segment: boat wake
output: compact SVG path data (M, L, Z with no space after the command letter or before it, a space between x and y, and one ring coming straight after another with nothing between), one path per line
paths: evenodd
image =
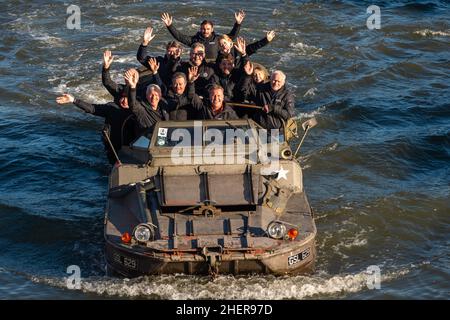
M211 282L209 277L201 276L172 275L139 277L134 279L120 279L104 277L82 278L80 291L105 296L114 296L136 298L183 300L212 299L275 300L319 298L333 298L342 297L348 294L368 290L368 274L365 270L354 274L330 275L323 272L312 276L288 276L284 277L266 276L244 276L220 275ZM67 289L66 278L43 277L33 276L29 280L38 283ZM400 278L411 272L407 267L398 270L381 273L381 284Z

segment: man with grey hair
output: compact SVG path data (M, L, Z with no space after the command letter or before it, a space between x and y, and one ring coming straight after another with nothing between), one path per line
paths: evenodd
M271 74L270 81L257 87L254 99L258 105L263 106L264 109L254 114L254 120L265 128L268 129L282 129L283 123L294 116L294 105L295 107L294 95L285 87L286 76L282 71L276 70Z
M125 79L130 88L129 99L129 105L130 109L136 116L140 131L145 131L153 128L158 121L169 120L169 114L167 111L167 106L164 100L162 100L162 95L161 88L155 84L151 84L147 87L145 99L139 100L136 99L136 88L139 78L139 74L136 69L130 69L125 74Z

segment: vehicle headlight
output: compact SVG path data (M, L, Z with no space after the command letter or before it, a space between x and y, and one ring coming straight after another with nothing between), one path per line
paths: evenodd
M277 239L281 239L285 237L286 233L286 228L284 224L277 222L271 222L268 227L267 230L267 232L271 238Z
M149 226L144 224L141 224L135 227L133 234L135 239L139 242L145 242L149 241L153 234L153 232Z

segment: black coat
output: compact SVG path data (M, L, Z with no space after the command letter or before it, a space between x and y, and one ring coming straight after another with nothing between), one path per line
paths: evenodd
M193 84L189 82L188 87L188 96L191 100L192 108L197 111L199 119L208 120L214 119L215 120L234 120L239 118L233 109L229 106L225 105L223 109L220 113L216 114L213 113L211 107L211 102L206 99L201 99L195 92L195 88Z
M147 50L148 46L145 46L141 44L137 52L137 60L144 66L150 69L148 61L151 58L155 58L160 65L158 70L159 76L160 74L161 79L166 86L169 87L171 83L171 78L173 74L181 62L180 58L176 59L172 59L171 57L166 55L153 57L154 56L149 55Z
M90 114L101 117L105 119L105 124L104 129L109 136L111 141L111 143L116 151L120 150L122 145L128 145L137 137L136 126L136 120L131 110L122 108L117 104L112 102L104 104L91 104L78 99L75 99L73 103L79 108ZM105 147L108 153L108 157L111 163L115 163L115 157L107 141L105 141L103 136L102 136Z
M107 91L113 96L115 104L120 105L120 98L124 97L129 95L129 87L123 84L118 84L111 79L109 69L102 68L102 82ZM139 81L137 85L137 96L140 98L146 97L145 96L146 89L149 84L157 84L161 86L160 84L154 75L143 76L145 77L140 76Z
M211 36L205 39L201 33L202 32L198 32L193 36L189 36L181 33L171 24L168 28L169 31L174 38L180 42L190 47L197 42L202 43L205 47L205 58L209 61L214 61L218 54L219 50L219 46L218 39L220 35L218 35L214 32L212 32ZM234 40L237 36L239 32L240 28L240 24L235 23L232 30L227 34L230 38Z
M268 113L262 110L255 111L252 116L253 119L262 126L267 129L281 129L283 126L283 122L295 116L295 102L294 95L284 86L278 91L273 91L269 82L258 85L254 83L251 76L246 76L239 86L242 96L260 106L268 105L269 109Z
M203 97L208 95L207 89L210 79L214 74L214 67L204 62L199 66L198 72L200 77L195 81L195 87L196 93ZM184 73L188 79L189 74L189 68L193 66L190 61L188 62L184 62L180 64L176 71Z
M265 36L265 38L250 44L246 46L246 56L248 57L252 55L257 52L257 50L265 46L270 42L268 40ZM235 60L235 67L239 69L239 68L243 67L248 59L244 60L242 59L242 55L233 47L232 47L230 52L233 56ZM217 57L216 62L217 66L221 58L224 54L219 51Z
M256 98L256 103L261 106L268 105L269 109L268 114L264 111L259 111L254 114L254 120L266 129L281 129L283 126L283 121L285 122L294 116L295 112L295 102L294 95L284 86L279 90L275 92L272 90L270 82L269 82L257 87Z
M186 91L182 95L178 95L171 90L165 96L167 103L170 120L191 120L195 119L195 112L192 107L191 102Z
M219 85L224 89L224 95L227 102L237 100L241 101L240 94L239 96L238 88L237 84L240 82L242 77L246 75L243 69L243 65L249 60L247 55L242 58L244 64L241 64L241 68L234 68L230 74L231 75L224 75L217 64L215 73L210 79L208 84L208 88L214 84Z
M136 117L137 122L139 130L141 133L145 131L152 130L155 124L159 121L164 121L170 119L169 114L167 110L167 105L165 101L161 99L158 106L157 110L153 110L147 100L136 100L136 89L130 89L129 104L131 110Z

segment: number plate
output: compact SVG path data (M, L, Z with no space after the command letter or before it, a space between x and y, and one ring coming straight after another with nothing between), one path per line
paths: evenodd
M308 248L303 251L294 255L292 255L288 257L288 266L291 266L296 264L310 256L311 250L312 249Z
M116 263L120 264L126 268L135 270L137 267L137 261L134 259L129 257L123 256L116 252L114 252L113 255L113 259Z

